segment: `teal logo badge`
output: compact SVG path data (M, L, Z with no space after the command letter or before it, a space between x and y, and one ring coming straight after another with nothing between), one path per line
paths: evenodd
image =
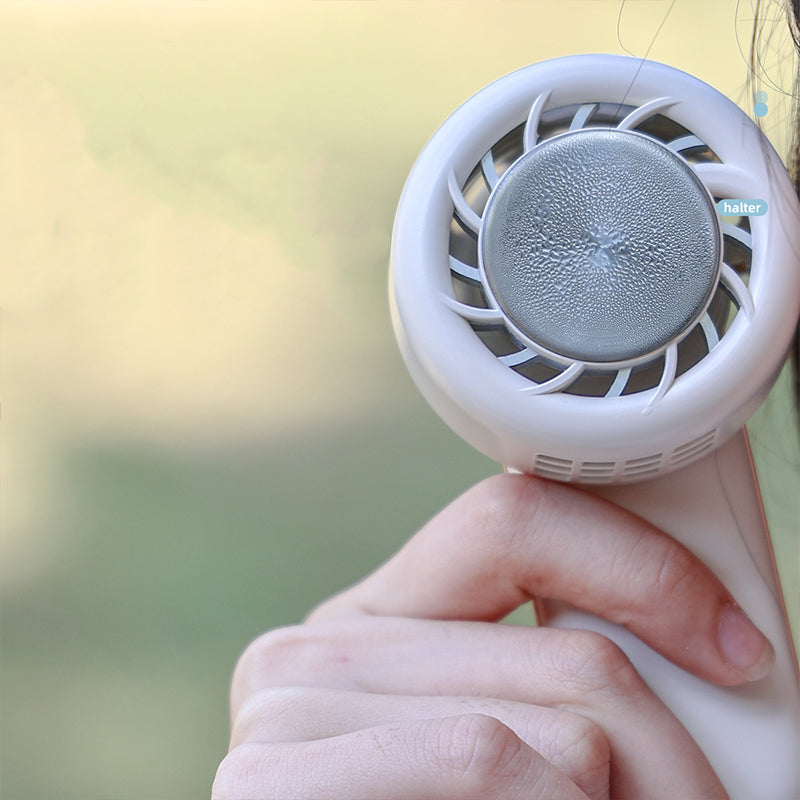
M719 200L716 206L718 211L721 216L761 216L765 214L767 210L767 201L759 199L732 199L728 198Z

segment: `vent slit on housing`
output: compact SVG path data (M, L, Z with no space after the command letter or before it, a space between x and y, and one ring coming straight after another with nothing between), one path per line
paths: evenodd
M713 430L699 437L690 442L680 446L673 451L671 458L671 464L676 465L689 461L693 461L712 449L717 431Z

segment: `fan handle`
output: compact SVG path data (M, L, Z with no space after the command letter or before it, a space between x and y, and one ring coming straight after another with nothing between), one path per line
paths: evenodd
M590 629L611 639L622 648L648 685L672 710L697 741L733 800L796 800L800 795L800 702L797 659L783 601L746 432L744 428L722 447L683 469L643 483L588 489L649 521L672 536L703 560L732 592L734 599L774 646L776 662L767 677L738 687L718 687L686 673L617 625L561 603L549 601L539 603L551 627Z

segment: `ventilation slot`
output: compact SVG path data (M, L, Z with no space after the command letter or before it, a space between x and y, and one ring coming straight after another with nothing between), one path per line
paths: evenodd
M570 386L564 390L564 394L572 394L580 396L595 397L600 397L607 396L611 390L619 371L607 372L603 372L592 370L587 370Z
M599 462L586 461L581 464L579 475L579 480L585 483L609 483L613 479L616 462L611 461Z
M723 261L732 267L747 284L752 260L752 233L749 219L745 217L721 217L722 222L724 250L723 255ZM715 204L722 198L714 196Z
M657 473L660 468L662 457L661 453L626 461L623 470L623 477L629 477L640 476Z
M665 366L663 357L660 357L649 364L635 368L631 372L622 392L623 396L649 390L657 387L661 379Z
M654 114L635 127L634 130L656 139L663 143L690 163L721 163L720 159L706 143L677 122L662 114Z
M572 474L574 462L570 460L539 454L534 458L534 473L543 477L559 480L569 480Z
M712 449L716 433L716 429L707 433L679 447L674 450L671 459L672 465L677 465L698 459L707 452Z
M544 359L536 358L513 366L514 371L536 384L542 384L562 374L564 370L563 367L554 366L547 363Z
M578 127L586 128L599 127L614 127L635 108L631 104L605 103L594 103L574 104L548 109L542 112L538 128L540 141L568 131L574 124Z
M514 340L502 325L483 325L473 324L473 329L481 340L498 358L502 358L513 355L520 352L523 346ZM523 355L518 356L522 359Z

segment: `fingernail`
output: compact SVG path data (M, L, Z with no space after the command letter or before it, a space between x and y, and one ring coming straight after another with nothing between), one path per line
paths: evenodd
M718 641L720 650L725 661L744 679L752 681L762 678L771 670L775 657L774 651L770 643L753 624L739 607L732 602L723 607L718 630Z

